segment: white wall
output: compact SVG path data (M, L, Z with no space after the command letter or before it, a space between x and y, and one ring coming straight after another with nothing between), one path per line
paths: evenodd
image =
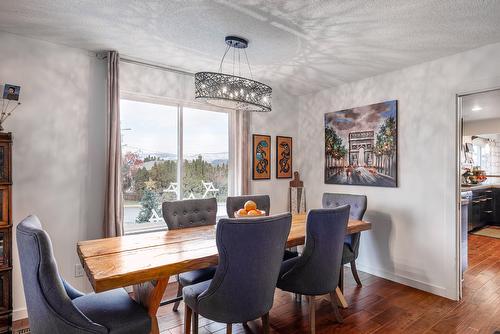
M496 134L500 133L500 118L493 118L491 119L480 120L470 121L464 122L463 127L463 135L468 136L490 134Z
M104 173L105 113L105 66L91 54L85 51L51 44L0 32L0 82L21 85L21 105L4 125L5 130L13 132L13 206L14 236L16 224L29 214L36 214L52 237L54 250L62 275L79 289L87 289L87 278L74 278L74 264L79 262L76 252L76 241L100 237L102 228ZM24 296L16 243L14 238L13 303L15 320L26 316Z
M365 218L373 223L373 230L362 234L361 248L358 263L359 269L441 295L452 298L457 298L456 260L455 203L456 93L500 86L500 44L495 44L375 77L344 85L301 98L299 117L299 155L301 159L301 169L307 191L309 208L320 206L322 192L362 193L368 195L368 208ZM397 99L399 107L398 116L399 188L381 188L357 186L325 185L323 176L324 156L324 142L323 119L324 113L393 99Z
M297 123L298 119L298 97L290 95L276 88L273 92L272 113L252 113L250 119L250 135L249 142L251 146L251 135L255 133L268 135L272 135L271 156L271 180L258 180L250 182L250 192L254 194L269 194L271 198L271 213L278 213L288 211L288 187L290 179L276 179L276 155L275 145L276 135L291 136L296 142L298 133ZM194 77L139 65L122 63L120 69L120 89L125 92L155 98L161 97L170 100L190 101L194 100ZM294 149L295 155L298 150ZM251 168L249 174L251 178Z
M251 116L250 135L255 134L271 135L271 180L252 180L250 183L250 192L253 194L268 194L271 199L271 213L275 214L288 211L289 207L288 191L290 179L276 179L276 136L288 136L293 138L292 148L293 154L292 166L294 171L298 169L298 101L298 97L289 95L277 90L273 90L273 108L271 113L253 113ZM250 165L249 175L251 179L252 171ZM250 136L249 140L250 146L253 141ZM249 162L251 165L251 158Z

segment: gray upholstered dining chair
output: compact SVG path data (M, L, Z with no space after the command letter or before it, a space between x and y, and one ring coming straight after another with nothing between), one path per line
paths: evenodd
M323 208L332 208L344 205L350 205L351 209L350 214L350 219L362 220L367 207L367 197L364 195L358 195L335 193L323 193L322 204ZM357 259L359 253L360 237L361 233L359 232L353 234L347 235L345 239L342 260L342 269L340 273L340 282L339 286L343 291L343 266L348 263L350 263L351 272L358 286L363 286L357 272L356 264L355 260Z
M29 216L18 224L16 234L24 289L26 300L31 333L38 334L53 333L57 334L76 333L135 333L139 334L151 332L151 320L147 312L143 307L132 300L124 289L118 289L96 294L89 294L85 295L72 287L59 275L49 236L42 228L39 219L35 216Z
M179 229L199 226L216 225L217 207L217 202L215 198L208 199L195 199L163 202L162 207L163 216L169 230ZM216 267L210 267L183 273L178 275L178 289L173 310L177 311L179 305L182 298L182 288L189 285L199 283L211 279L215 273ZM171 301L167 301L160 303L163 305L173 302Z
M252 200L257 204L257 208L265 211L265 215L268 216L270 215L270 199L269 195L244 195L242 196L228 196L226 202L226 206L227 214L229 218L235 218L234 213L243 207L246 201ZM284 253L284 261L294 257L298 256L298 252L293 249L287 249Z
M309 301L310 332L315 333L315 296L330 294L332 307L337 321L342 323L342 318L338 309L337 300L335 291L338 285L339 275L341 264L343 243L347 228L350 207L348 205L332 209L315 209L309 211L306 224L306 240L303 253L298 257L283 262L279 279L276 286L285 291L307 296Z
M252 200L257 204L257 208L265 211L267 216L271 215L270 214L270 199L269 195L246 195L242 196L228 196L226 202L227 214L229 218L235 218L234 213L243 207L246 201Z
M274 294L284 250L291 225L291 214L286 213L280 215L247 219L221 219L217 225L216 240L219 256L219 264L213 280L189 286L183 289L183 294L186 307L185 316L185 334L190 333L191 321L191 316L195 316L193 321L194 327L192 332L197 333L198 315L218 322L227 323L227 333L231 333L233 323L244 323L261 317L265 334L269 331L269 317L268 313L273 304Z

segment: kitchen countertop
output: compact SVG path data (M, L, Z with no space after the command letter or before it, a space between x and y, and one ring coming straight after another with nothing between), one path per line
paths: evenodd
M500 188L500 178L496 177L491 177L493 178L488 178L485 182L481 184L471 185L461 185L461 191L470 191L486 189L491 188Z

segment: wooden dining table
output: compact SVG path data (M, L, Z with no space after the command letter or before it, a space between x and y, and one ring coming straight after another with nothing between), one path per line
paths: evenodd
M88 278L95 292L101 292L122 287L133 286L133 298L147 309L152 321L152 333L159 333L158 323L156 315L168 283L170 276L197 269L205 268L218 264L218 253L215 239L216 225L207 226L123 236L111 238L83 241L77 242L77 251L81 262ZM287 242L287 247L294 247L304 244L306 233L306 215L302 214L292 215L292 223ZM358 220L349 220L346 234L351 234L371 229L371 223ZM347 307L347 303L341 291L337 288L337 296L342 307Z

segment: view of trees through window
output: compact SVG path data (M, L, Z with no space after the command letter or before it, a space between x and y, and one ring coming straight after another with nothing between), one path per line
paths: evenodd
M122 175L124 203L124 225L126 233L158 228L166 226L163 220L161 208L162 202L168 200L216 197L222 211L228 192L229 132L228 113L208 111L177 106L173 106L141 102L123 99L121 105L122 163ZM182 131L182 146L178 145L178 131ZM183 118L183 129L178 128L178 116ZM180 167L182 167L182 181L179 186L178 176ZM184 152L182 159L178 159L178 151ZM183 162L179 166L179 160Z

